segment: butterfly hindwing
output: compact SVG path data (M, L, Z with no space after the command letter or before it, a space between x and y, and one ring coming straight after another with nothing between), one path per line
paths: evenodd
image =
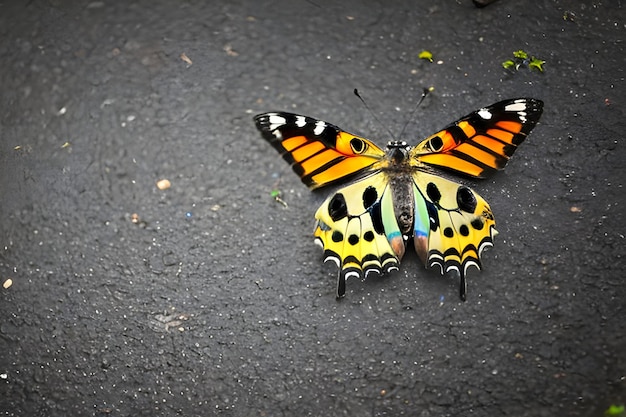
M284 112L263 113L255 117L255 123L265 139L273 145L308 187L314 189L353 177L366 171L384 157L384 151L370 141L342 130L332 124L308 117Z
M465 277L468 270L471 266L481 269L481 254L485 248L492 246L493 238L497 233L495 229L495 221L490 207L486 201L471 188L425 172L414 174L414 192L416 212L415 220L414 245L417 253L427 267L439 267L442 274L457 271L461 278L460 293L461 298L465 299L466 290ZM428 227L428 233L422 232Z
M419 143L411 152L411 156L422 163L478 178L484 178L503 168L518 147L534 127L541 116L543 104L540 100L529 98L521 98L502 101L492 105L473 112Z
M323 248L325 261L333 260L340 269L336 296L341 297L345 292L345 280L352 277L362 279L372 272L382 273L397 269L404 249L404 244L394 215L392 197L388 179L385 174L379 173L367 177L340 189L332 195L320 206L315 215L317 221L314 234L317 241ZM402 254L395 253L401 248Z

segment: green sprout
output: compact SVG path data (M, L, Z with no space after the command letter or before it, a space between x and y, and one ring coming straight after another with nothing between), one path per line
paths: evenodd
M512 53L515 58L518 58L524 60L528 58L528 54L524 51L523 50L519 50Z
M530 62L529 60L528 66L531 70L534 69L536 69L542 72L543 72L543 64L546 62L543 60L541 60L535 57L531 57Z
M537 70L543 73L543 66L546 61L530 55L526 51L519 49L521 50L514 51L513 54L514 59L509 59L502 62L502 66L506 69L515 68L515 70L519 70L519 68L523 66L527 66L531 70Z
M624 417L626 414L624 405L612 405L605 411L604 415L607 417Z
M505 69L508 69L513 67L516 66L515 62L512 60L507 60L503 62L502 65Z
M433 53L427 50L424 50L419 53L418 58L428 60L428 61L433 62Z
M282 205L286 208L288 207L287 203L281 198L282 192L278 189L273 189L270 193L270 195L274 200Z

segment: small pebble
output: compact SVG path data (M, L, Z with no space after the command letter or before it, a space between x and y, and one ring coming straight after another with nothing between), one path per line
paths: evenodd
M171 183L169 180L165 179L160 179L162 180L157 181L156 185L159 190L165 190L171 187Z

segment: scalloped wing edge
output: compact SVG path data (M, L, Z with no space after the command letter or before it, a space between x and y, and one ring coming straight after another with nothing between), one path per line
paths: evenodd
M459 295L462 300L466 302L467 292L467 284L466 277L470 268L475 267L479 272L482 268L481 262L483 251L493 246L493 239L498 233L494 225L491 225L489 235L484 237L479 244L477 248L472 245L465 248L473 250L477 253L477 257L471 255L461 262L454 259L445 259L451 256L461 259L463 254L458 252L455 248L451 248L444 252L434 249L428 251L427 267L432 268L439 267L439 270L442 275L456 271L460 277L460 282Z

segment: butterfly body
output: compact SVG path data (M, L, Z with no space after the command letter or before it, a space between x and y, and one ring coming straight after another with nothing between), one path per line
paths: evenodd
M344 296L346 279L367 277L371 272L384 273L397 270L408 245L412 245L426 267L438 266L443 274L454 270L461 276L460 297L466 299L466 272L472 265L480 269L481 252L492 244L495 233L495 219L487 202L470 188L435 174L433 167L447 169L473 177L482 178L502 168L539 119L543 103L535 99L515 99L501 102L472 113L412 147L402 141L390 141L384 150L368 140L344 131L331 124L308 117L282 112L265 113L255 117L255 121L262 134L283 156L306 185L313 189L353 179L357 179L333 193L316 212L315 241L323 248L325 261L334 261L339 267L337 297Z

